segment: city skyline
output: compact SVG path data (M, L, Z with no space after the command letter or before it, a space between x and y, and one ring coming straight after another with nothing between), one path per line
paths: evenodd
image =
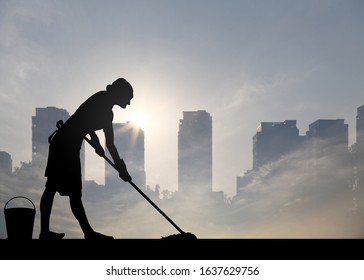
M166 198L158 189L147 188L148 195L161 204L165 210L185 228L192 228L200 237L223 237L228 238L247 237L353 237L362 236L361 214L363 210L363 196L362 189L356 189L353 184L356 178L354 168L362 169L361 162L348 162L339 150L330 148L330 146L344 146L346 153L350 154L347 144L348 128L343 119L320 119L310 123L310 130L306 132L306 141L312 141L314 149L302 149L298 146L286 150L279 150L283 157L271 155L271 160L248 172L243 180L237 195L230 200L225 201L222 193L218 192L205 193L198 195L186 195L182 192L177 192ZM91 182L85 182L84 194L87 208L92 205L96 210L90 212L98 226L106 231L121 231L122 236L129 237L155 236L160 231L169 231L162 219L154 214L137 195L125 196L121 189L128 186L119 180L118 188L108 189ZM24 165L14 176L2 177L2 197L21 193L31 197L38 204L37 196L42 188L43 170L40 166ZM60 206L67 201L57 198L55 206L56 225L67 228L70 238L79 236L79 232L74 229L74 221L66 218L67 214ZM273 129L279 132L283 137L287 135L285 128L294 131L293 135L298 136L295 120L287 120L283 122L263 122L257 132L264 133ZM194 124L199 113L204 113L211 117L207 112L200 110L195 112L187 111L185 117ZM361 128L358 124L358 144L362 143ZM357 120L360 125L361 115L361 106L357 108ZM4 236L5 232L0 218L0 236ZM113 125L118 131L122 125L117 123ZM107 215L107 221L116 221L111 224L102 220ZM191 131L199 133L197 125ZM138 223L134 224L135 216L139 216ZM153 227L142 228L152 222ZM355 157L355 146L350 150ZM164 199L157 197L162 194ZM320 140L325 140L322 145Z
M345 126L346 132L343 133L339 131L342 136L340 141L345 143L344 148L349 152L350 147L356 145L358 140L362 140L362 115L364 105L357 106L356 129L355 142L350 145L348 141L349 132L349 126L344 119L317 119L309 124L309 129L302 135L296 125L298 120L287 120L279 122L275 121L268 121L260 122L255 134L252 135L252 158L251 169L243 170L243 173L248 172L252 169L257 170L265 164L278 160L280 156L298 149L305 139L315 138L316 130L322 124L329 123L338 124L331 128L331 133L335 136L337 125ZM35 153L37 145L40 146L48 145L48 135L53 129L53 123L60 118L65 121L70 116L66 108L59 108L52 106L48 106L43 108L35 108L36 114L32 118L32 134L33 144L31 149L33 152L33 160L30 162L39 166L45 165L44 158L40 161L39 157L46 157L48 150L41 146L42 153L38 151L39 155ZM113 127L115 131L115 141L120 150L121 154L126 152L126 158L135 160L128 149L125 149L126 146L134 145L139 148L140 155L136 157L139 164L131 169L137 172L138 182L143 189L148 184L147 177L144 167L144 131L130 120L125 123L113 123ZM204 113L208 116L211 127L204 128L207 133L207 139L211 140L210 146L212 143L212 116L204 110L199 110L195 111L182 111L184 118L180 119L178 136L181 134L181 127L183 127L183 121L185 121L185 127L192 127L184 129L186 135L193 132L199 134L198 129L207 125L197 121ZM271 130L280 131L276 129L281 128L281 133L276 135L282 139L270 139L266 137L265 141L272 142L265 148L261 147L259 152L261 155L255 151L256 147L257 137L262 132ZM115 171L105 162L104 164L105 172L99 176L103 177L104 185L108 185L105 180L108 172L112 174ZM4 159L12 161L12 155L5 150L2 153ZM183 174L189 178L191 184L197 175L188 174ZM231 198L238 194L239 182L235 186L235 193L229 197ZM138 173L140 163L143 167L143 175ZM87 160L83 160L83 171L88 165ZM211 169L213 163L212 146L211 147L211 159ZM285 136L289 136L287 142L283 142ZM51 118L53 121L47 122L47 118ZM276 148L277 142L282 148ZM117 181L112 184L117 184L119 178L116 176ZM244 176L236 174L236 178ZM17 166L12 166L12 172ZM212 180L213 172L209 175ZM83 178L85 178L85 172L83 172ZM293 134L288 131L293 130ZM42 135L44 139L39 139ZM197 150L200 145L196 145ZM115 179L110 179L110 183ZM211 192L212 190L212 181L211 182ZM155 185L159 185L158 181ZM266 157L268 161L264 160Z
M88 154L88 162L89 160L88 169L91 171L85 171L82 176L87 180L94 180L100 184L104 184L105 177L103 173L97 172L97 176L93 178L87 178L86 173L94 173L95 167L91 168L93 170L90 170L90 165L93 159L99 162L99 166L105 164L99 160L96 155L92 155L93 151L89 149ZM347 123L348 127L348 148L356 143L357 139L356 130L357 122L357 118L355 115L354 119L355 119L354 125L350 119ZM254 167L254 151L251 154L251 166L245 170L241 170L239 175L239 173L234 175L236 176L234 177L242 175L246 171ZM133 117L137 126L137 122L142 125L148 120L142 119L138 119L138 116L140 117L140 115L136 115L130 115L133 120ZM27 162L27 159L19 159L19 163L14 165L14 160L12 155L13 169L20 166L20 162ZM257 130L259 130L259 126L263 123L279 123L282 121L275 121L267 120L265 121L261 121L258 126ZM320 118L316 120L308 123L308 127L306 133L309 131L309 127L315 122L321 120L330 120L326 118ZM233 190L229 192L225 192L231 197L236 194L236 185L234 185ZM146 181L146 185L161 185L161 182L156 181L150 184ZM62 108L58 108L54 106L47 106L43 108L54 108L62 110L66 110L68 115L67 109ZM296 128L298 129L299 137L304 137L306 134L300 134L300 129ZM360 105L354 109L358 109L363 107L364 105ZM102 134L98 134L100 139L104 139ZM199 109L195 112L202 111L206 111L203 109ZM35 153L31 152L33 159ZM178 167L176 163L176 173L177 173ZM297 125L300 120L295 120ZM132 122L130 119L124 122ZM3 149L3 150L11 155L7 150ZM254 145L251 145L252 151ZM332 120L338 119L334 117ZM355 131L351 134L350 131ZM170 191L172 189L166 188ZM30 148L33 149L34 145ZM32 116L33 118L37 116ZM357 112L356 110L352 111ZM341 120L348 121L343 119ZM183 110L181 113L183 114ZM352 125L350 126L350 122ZM253 133L251 137L253 137ZM176 152L177 154L177 147Z

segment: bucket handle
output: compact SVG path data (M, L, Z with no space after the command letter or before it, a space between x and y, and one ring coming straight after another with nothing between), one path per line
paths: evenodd
M35 211L36 208L34 204L29 198L22 196L16 196L14 197L7 201L7 202L4 207L4 209L5 209L8 203L14 199L19 198L23 198L29 201L33 206Z

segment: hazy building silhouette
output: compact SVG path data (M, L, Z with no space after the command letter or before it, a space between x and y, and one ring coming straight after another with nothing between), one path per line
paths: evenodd
M309 130L305 133L308 141L309 147L313 151L316 156L322 156L326 155L335 156L348 156L348 124L344 124L344 119L319 119L309 125Z
M183 111L183 119L180 119L179 123L178 140L178 191L184 193L201 192L208 193L212 192L212 118L210 114L202 109L197 111Z
M319 196L321 187L330 187L331 192L325 192L325 199L330 200L338 199L342 205L346 205L349 212L353 207L353 183L354 171L350 155L348 143L348 124L344 124L344 119L319 119L309 125L309 129L306 133L307 137L307 147L311 156L310 172L311 184L317 187Z
M0 151L0 173L6 174L10 175L12 172L12 159L10 154L4 151Z
M304 136L299 136L299 131L294 120L287 120L283 122L261 122L256 133L253 137L253 169L246 171L243 176L237 176L237 196L247 195L244 188L252 182L255 176L259 176L259 168L265 164L278 160L282 156L291 152L295 151L299 148L305 148L305 151L312 155L313 162L318 158L326 157L327 159L334 160L337 166L345 166L349 164L348 139L348 125L344 123L344 119L336 119L332 120L320 119L309 125L309 129ZM349 184L350 180L348 176L341 176L337 181L338 184L345 186ZM325 167L323 166L314 174L316 178ZM364 127L362 119L361 127Z
M144 132L142 129L131 122L125 123L113 123L114 135L114 143L120 155L124 160L127 166L128 172L132 176L132 180L140 189L144 190L146 185L145 162L145 141ZM117 172L109 163L105 162L105 186L113 189L117 188L118 191L129 193L137 193L131 186L121 188L122 181ZM106 156L111 159L109 152L106 150Z
M256 132L253 136L252 140L253 144L253 169L246 171L243 176L237 176L236 184L237 186L237 196L243 195L247 195L244 189L247 185L251 183L259 170L259 168L266 164L273 162L285 155L298 149L298 148L302 147L305 140L305 136L300 136L296 120L286 120L282 122L260 122Z
M70 116L67 110L61 108L53 107L47 107L43 108L36 108L36 112L35 116L32 116L32 162L33 166L37 166L45 169L48 156L49 145L48 140L49 135L53 133L57 129L56 124L58 120L62 120L65 122ZM83 145L82 147L80 155L82 167L84 171L85 154ZM84 181L84 172L82 172L82 178Z
M356 145L355 156L356 178L356 187L358 192L358 196L360 207L362 210L364 207L364 105L357 108L356 125Z
M296 120L286 120L283 122L261 122L257 129L256 133L253 137L253 169L256 170L265 164L275 161L284 155L298 148L302 144L304 140L304 136L299 136L299 131L296 125Z

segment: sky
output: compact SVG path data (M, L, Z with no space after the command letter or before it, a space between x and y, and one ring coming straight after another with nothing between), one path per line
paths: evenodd
M213 191L223 191L229 196L236 195L236 177L252 167L252 138L260 122L296 120L301 136L306 133L309 124L319 119L344 119L349 126L349 144L355 143L355 120L357 107L363 105L364 79L364 32L364 2L352 0L312 1L257 1L240 0L218 1L214 0L174 1L151 0L147 1L101 0L30 1L0 0L0 121L1 128L0 149L11 154L14 167L31 160L31 119L37 107L55 106L66 109L71 115L85 99L120 77L126 78L134 87L134 99L125 110L114 106L115 122L124 122L135 119L136 115L144 119L146 183L152 187L159 183L162 189L177 190L177 141L178 125L184 111L205 110L211 114L213 125ZM104 161L87 149L86 178L102 184Z

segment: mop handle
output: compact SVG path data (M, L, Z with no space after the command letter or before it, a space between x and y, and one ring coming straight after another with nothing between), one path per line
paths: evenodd
M160 208L147 196L142 192L142 190L133 183L131 179L130 181L127 182L129 183L146 199L155 209L159 211L159 213L163 215L182 235L185 232L177 226ZM117 169L117 168L113 162L104 154L102 157L117 171L119 172ZM90 140L86 137L83 138L93 147Z

